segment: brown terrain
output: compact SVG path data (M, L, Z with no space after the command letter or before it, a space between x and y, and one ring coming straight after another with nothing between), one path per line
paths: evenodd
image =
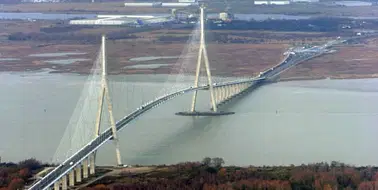
M272 14L308 15L337 16L378 16L378 10L376 6L360 6L356 7L336 6L331 6L319 4L301 4L286 6L282 6L278 7L274 6L255 6L252 1L229 0L228 2L234 11L239 13ZM124 2L112 2L80 3L56 3L12 4L4 4L0 9L1 12L50 12L73 13L90 13L113 14L124 14L157 13L169 13L169 8L141 8L135 9L135 7L125 7ZM216 1L209 4L209 11L216 13L224 10L224 3L221 1ZM161 0L163 2L176 2L178 1L165 0L167 1ZM129 0L125 2L133 2Z
M214 75L227 76L256 76L259 72L278 64L283 58L283 53L290 47L296 44L307 43L305 44L321 43L335 38L338 34L315 32L281 32L259 31L229 31L207 31L209 59ZM19 21L0 21L0 25L3 29L0 34L0 71L23 71L38 70L46 68L53 69L52 72L89 73L100 49L99 41L91 42L76 40L15 40L7 40L10 34L21 31L36 34L40 34L42 28L50 28L58 25L63 28L68 25L54 21L39 21L35 22ZM194 72L195 68L197 46L190 47L192 54L187 54L188 45L186 37L193 30L161 29L157 30L131 33L135 37L129 39L107 40L107 56L110 74L165 74L181 72L180 69L185 68L187 72ZM322 78L355 78L376 77L378 72L378 65L376 61L378 44L376 39L371 38L354 45L344 45L334 48L336 52L305 62L289 70L281 76L281 80L309 79ZM67 35L92 35L99 36L103 33L116 32L130 32L130 29L122 27L86 27L68 31ZM81 55L69 55L57 57L41 57L29 56L30 54L49 53L57 53L60 52L79 52L87 54ZM150 61L130 61L131 58L150 56L181 56L182 58L163 59ZM45 62L49 60L72 59L89 59L85 61L76 61L71 64L53 64ZM157 64L165 64L155 68L129 68L128 66L142 65L144 64L150 65ZM249 43L234 43L235 39L247 40ZM56 32L51 31L47 34L64 34L60 29ZM17 58L21 60L7 60L7 58ZM171 37L182 39L170 41ZM168 36L169 41L161 39Z
M372 38L374 39L364 40L362 44L355 45L343 46L335 48L336 52L332 53L310 60L291 69L284 73L281 78L285 80L303 79L326 78L342 79L347 78L372 78L378 77L378 38Z
M47 22L26 22L22 21L18 22L2 21L0 24L4 29L1 35L0 48L1 58L17 58L21 60L1 60L0 71L20 71L37 70L45 68L53 69L58 72L88 73L93 65L99 51L100 43L90 43L82 44L81 42L67 41L35 41L31 40L19 41L11 41L6 38L9 34L26 29L32 33L38 33L41 27L48 26L52 24ZM137 39L108 40L107 47L107 56L110 74L152 73L173 73L180 72L181 64L185 63L188 71L194 71L196 58L195 54L198 50L198 46L193 46L190 51L192 56L187 61L182 58L137 62L130 61L131 58L150 56L176 56L185 55L188 46L186 40L182 42L168 43L154 42L161 36L173 35L176 36L187 36L190 30L169 30L163 29L158 31L136 33ZM215 75L244 75L251 76L278 63L283 57L282 55L289 46L284 43L270 44L226 44L208 43L208 49L209 57L213 71ZM30 54L47 53L57 53L60 52L78 52L87 53L84 55L74 55L55 57L41 57L29 56ZM72 64L53 64L44 62L50 60L68 59L81 58L90 59L90 61L79 61ZM156 69L138 69L126 68L124 67L138 64L170 64ZM90 29L83 29L77 33L94 34L100 35L104 32L115 31L121 29L88 28Z

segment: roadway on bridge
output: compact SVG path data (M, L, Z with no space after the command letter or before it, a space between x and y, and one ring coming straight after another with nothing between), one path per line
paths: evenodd
M75 167L91 154L93 153L100 147L105 143L112 138L112 133L111 128L107 128L101 135L90 142L76 153L62 163L58 166L51 172L43 178L30 187L30 190L41 190L46 189L51 186L56 182L62 177L67 174ZM285 60L272 68L267 70L263 72L257 77L246 80L242 80L215 84L215 87L225 86L229 85L245 83L251 83L257 81L265 81L265 80L275 76L289 68L294 66L299 63L325 53L330 45L319 47L316 51L289 52L289 54ZM190 87L161 97L142 106L116 123L116 127L117 131L122 129L137 118L141 116L148 111L160 105L161 104L178 96L198 90L204 90L209 87L205 85L197 88Z

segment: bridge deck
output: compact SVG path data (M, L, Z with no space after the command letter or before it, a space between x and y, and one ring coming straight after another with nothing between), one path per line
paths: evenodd
M42 179L38 181L29 188L29 190L43 190L48 188L69 172L91 154L93 153L106 142L112 138L112 132L110 127L101 134L57 167ZM260 74L259 77L241 81L236 81L219 84L214 85L215 88L222 87L230 85L243 84L248 83L252 86L260 84L265 81L269 80L269 79L278 75L285 70L299 63L312 58L321 55L326 51L321 51L319 52L306 52L294 54L291 54L281 63L272 68L265 71ZM180 95L188 93L197 90L202 90L210 88L206 85L195 88L191 87L166 95L154 101L149 102L125 117L116 123L116 127L117 131L118 131L126 127L130 122L134 121L137 117L141 116L148 111L160 105L160 104L172 99ZM210 112L202 112L203 115L208 114L215 114ZM190 114L188 113L182 112L182 114ZM224 114L230 113L232 112L224 112ZM240 92L243 93L247 90ZM196 113L197 115L200 113Z

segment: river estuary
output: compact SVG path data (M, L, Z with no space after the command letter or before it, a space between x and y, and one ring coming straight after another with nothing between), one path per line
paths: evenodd
M282 82L264 86L246 97L228 105L224 109L237 112L235 115L218 117L202 117L196 118L176 116L174 112L188 110L191 98L189 94L173 100L149 112L120 132L121 153L125 164L165 164L200 160L204 157L222 157L229 165L268 165L295 164L335 160L358 165L378 164L378 159L373 151L378 141L376 137L378 114L378 79L359 79L357 80L327 80ZM1 73L0 78L1 89L0 94L1 111L0 155L3 161L17 161L32 157L49 162L52 158L79 99L83 84L87 77L67 74L27 73ZM111 85L116 121L137 107L141 102L151 99L168 87L180 84L166 82L167 76L113 76ZM99 152L98 164L115 164L114 147L110 141ZM208 108L208 99L206 94L201 94L199 110Z

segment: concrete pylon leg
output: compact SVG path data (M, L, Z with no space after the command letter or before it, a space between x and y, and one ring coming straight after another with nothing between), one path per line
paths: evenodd
M217 95L216 97L217 93L217 90L215 89L213 89L213 91L215 103L217 102Z
M224 87L221 87L220 92L221 96L220 94L221 100L222 103L224 100Z
M80 164L75 168L76 174L76 182L81 182L82 181L82 177L81 174L82 176L81 172L82 174L81 169L81 165Z
M60 180L56 182L54 184L54 190L60 190Z
M67 190L68 189L67 182L67 175L66 175L62 177L62 190Z
M229 97L229 88L228 87L224 87L225 93L225 99L228 99Z
M90 175L96 174L95 173L95 156L96 155L92 154L91 155L89 158L90 166L90 170L89 168Z
M75 184L74 170L71 170L69 174L69 181L68 179L69 182L69 186L74 186Z
M221 95L220 92L221 94L220 88L216 88L215 90L216 94L215 92L216 96L216 100L217 104L222 100L220 96Z
M88 170L89 158L85 159L84 158L83 165L83 177L84 179L88 178Z

